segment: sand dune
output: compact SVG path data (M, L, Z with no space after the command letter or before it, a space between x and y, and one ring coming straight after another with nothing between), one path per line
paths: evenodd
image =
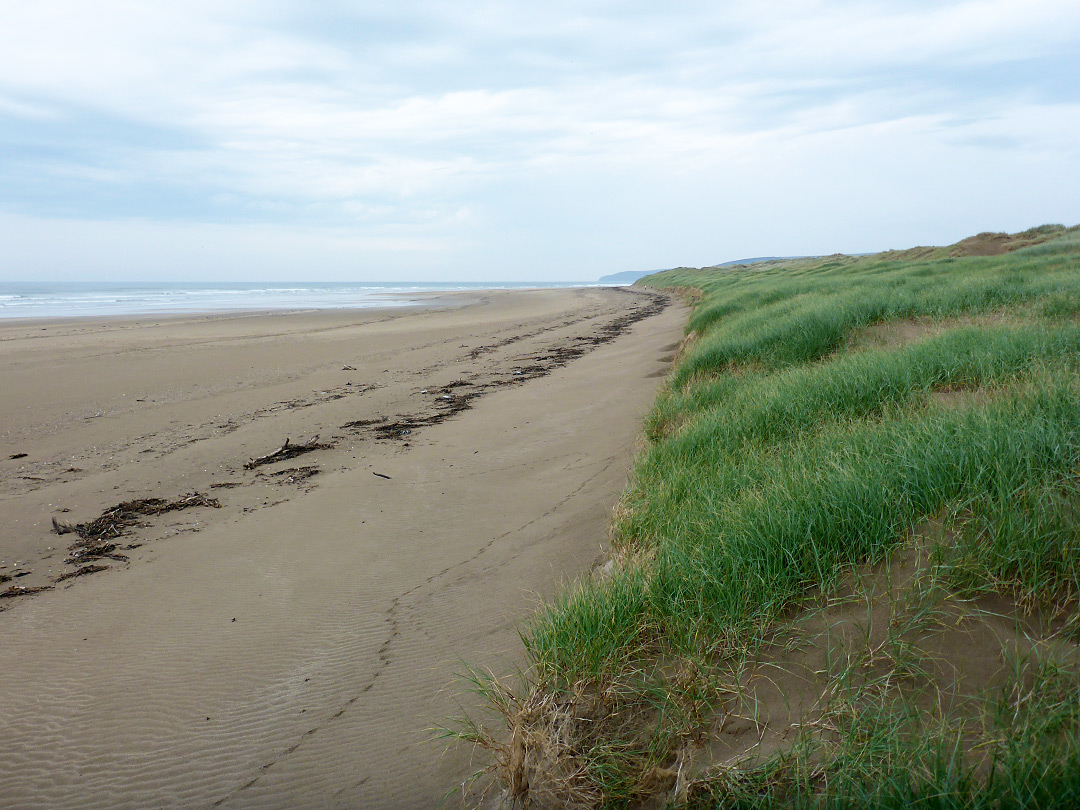
M641 416L652 400L683 322L683 311L639 292L600 289L489 293L436 300L428 309L6 324L0 327L0 474L3 574L32 571L3 585L52 586L51 591L5 599L0 619L0 807L430 807L470 771L469 751L432 744L429 728L456 710L454 674L463 660L508 671L517 661L516 625L560 581L584 572L601 555L610 509L622 488ZM50 533L51 519L85 523L121 501L154 497L172 499L197 490L221 503L145 517L115 540L107 570L57 583L73 535ZM315 434L334 446L249 470L248 460Z

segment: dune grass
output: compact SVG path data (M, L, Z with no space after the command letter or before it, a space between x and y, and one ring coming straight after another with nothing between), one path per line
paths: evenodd
M1015 695L1002 693L985 699L979 720L965 722L945 716L928 725L923 714L905 702L872 697L835 713L836 738L824 767L821 746L810 740L796 741L790 753L751 768L730 770L710 781L688 802L693 808L866 808L870 810L907 810L914 807L941 810L985 810L1069 808L1080 802L1080 741L1076 731L1080 718L1080 696L1074 672L1062 672L1051 666L1033 667L1027 672L1034 684L1020 695L1024 702L1018 709ZM963 756L973 737L982 741L987 767L973 769Z
M477 676L474 683L509 723L509 739L472 724L466 736L498 752L509 797L517 802L590 807L664 806L723 807L1064 807L1080 801L1080 685L1075 658L1080 570L1080 228L1030 231L1043 242L1001 256L960 258L833 257L742 268L668 271L642 280L649 286L700 290L682 353L646 425L647 442L613 525L614 570L562 595L522 632L530 669L516 686ZM996 594L1023 615L1035 612L1052 618L1045 639L1058 657L1017 663L1012 676L942 704L903 684L932 683L912 641L904 667L895 655L887 677L872 689L827 668L828 699L817 700L814 719L771 755L751 753L734 763L699 763L717 720L745 698L743 674L792 619L812 615L814 599L837 593L858 567L883 565L930 519L941 523L920 587L948 606ZM924 638L931 625L915 630L909 616L896 638ZM941 620L932 632L950 632Z

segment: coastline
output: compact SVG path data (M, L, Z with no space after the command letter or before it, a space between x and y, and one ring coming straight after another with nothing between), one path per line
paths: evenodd
M580 575L600 553L611 508L623 486L641 414L650 406L684 322L681 307L628 317L657 299L637 291L587 288L469 293L419 308L108 319L44 324L47 338L0 322L0 368L15 390L0 401L3 497L8 546L33 573L17 582L55 585L51 591L9 600L0 622L10 662L0 677L0 731L10 743L0 760L0 790L22 806L283 806L429 806L468 773L467 751L440 756L428 729L456 711L451 682L462 660L506 669L516 654L516 625L559 580ZM127 561L104 559L110 570L55 584L70 536L49 534L50 520L86 522L123 500L180 497L194 490L222 503L142 518L118 544ZM248 471L244 462L314 435L334 447Z
M429 299L498 291L525 291L535 289L568 289L616 286L587 281L559 282L289 282L282 283L262 282L207 283L203 282L0 282L0 323L12 319L38 318L159 317L182 315L245 313L277 313L314 310L365 310L415 306Z
M112 326L121 327L196 321L205 322L251 318L294 317L305 315L338 316L350 321L358 315L378 319L384 315L399 314L430 307L458 307L479 303L481 294L500 290L483 291L419 292L410 295L410 301L382 304L377 306L337 307L313 307L233 308L130 312L111 314L7 316L0 319L0 340L6 332L17 335L23 327L30 330L43 326L76 328L86 326Z

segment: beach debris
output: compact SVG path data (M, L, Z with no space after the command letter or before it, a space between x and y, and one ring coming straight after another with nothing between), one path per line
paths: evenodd
M384 424L387 420L386 416L381 418L356 420L348 422L341 426L342 429L357 429L369 427L373 425Z
M0 598L10 598L19 596L28 595L51 589L52 585L40 586L23 586L15 585L0 593Z
M55 578L54 582L58 583L67 580L81 576L107 570L110 566L98 564L90 564L72 571L67 572Z
M82 523L68 523L52 518L53 530L59 535L74 533L79 537L69 546L66 564L81 565L103 558L127 562L127 556L119 552L116 540L138 523L140 517L150 516L202 506L221 508L219 501L197 492L193 492L172 501L156 498L141 499L123 502L104 511L98 518ZM127 548L137 547L130 544Z
M374 475L383 479L392 480L390 476L377 472L373 471L373 475Z
M289 484L299 484L316 475L320 474L321 470L317 465L310 465L300 467L283 469L269 474L272 477L282 479L276 483Z
M332 444L318 442L319 436L318 433L306 442L292 445L290 438L287 437L283 445L275 451L259 457L250 459L250 461L244 464L245 469L253 469L262 465L295 457L299 455L319 449L331 449Z
M353 366L349 365L344 365L342 368L343 371L354 371L357 369Z
M221 504L214 499L195 492L172 501L156 498L143 499L124 502L104 511L98 518L88 522L73 524L52 519L53 530L60 535L71 533L77 534L79 538L69 546L69 555L65 562L70 565L79 565L101 558L108 558L120 561L127 561L127 556L119 552L117 544L113 541L126 533L129 528L137 524L140 516L155 515L200 506L220 508ZM138 547L129 544L128 548Z
M232 481L225 482L214 483L209 486L212 488L231 488L239 486L242 486L242 482Z
M8 458L12 460L24 458L28 456L28 453L22 452L11 454Z
M440 423L471 407L472 401L501 386L518 384L546 375L583 355L595 347L614 340L639 321L662 312L669 303L667 298L657 295L629 312L595 328L592 333L555 343L540 351L510 359L517 366L506 376L484 379L480 374L473 374L470 379L458 379L438 388L421 388L419 394L438 393L425 412L399 415L392 420L385 418L352 421L342 425L342 429L365 430L377 439L386 440L407 438L413 431ZM474 360L481 355L533 335L520 334L491 345L481 345L471 350L467 355ZM460 393L456 392L458 388L466 389Z
M114 559L118 561L127 561L127 557L117 551L117 544L104 541L85 541L79 540L69 548L69 556L64 563L71 565L78 565L95 559L106 558Z
M359 420L343 424L341 428L354 430L367 429L379 439L394 439L409 436L414 430L440 423L461 411L468 409L473 398L477 396L482 387L477 387L472 383L458 380L445 386L440 391L447 392L459 386L470 386L477 389L458 395L444 393L438 396L432 404L439 410L423 415L403 415L392 421L384 417L377 419ZM428 389L424 389L419 393L426 393Z
M201 506L221 508L220 502L197 492L193 492L170 502L160 498L138 499L124 502L105 510L99 517L89 522L72 524L52 518L53 529L59 535L74 533L78 535L83 542L95 542L120 537L129 528L137 523L140 516L149 516Z

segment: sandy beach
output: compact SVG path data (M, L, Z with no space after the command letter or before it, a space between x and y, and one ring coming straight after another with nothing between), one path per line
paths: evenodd
M15 808L327 808L432 807L475 768L467 750L432 742L432 727L459 711L455 676L464 661L507 673L520 661L516 627L559 585L602 562L611 508L622 490L642 419L665 375L686 317L681 305L629 288L475 292L435 297L424 308L0 322L0 527L0 589L46 590L0 599L0 806ZM317 436L309 452L254 464L286 443L299 446ZM125 503L140 505L127 523L108 510ZM88 526L101 515L112 528L93 536Z

